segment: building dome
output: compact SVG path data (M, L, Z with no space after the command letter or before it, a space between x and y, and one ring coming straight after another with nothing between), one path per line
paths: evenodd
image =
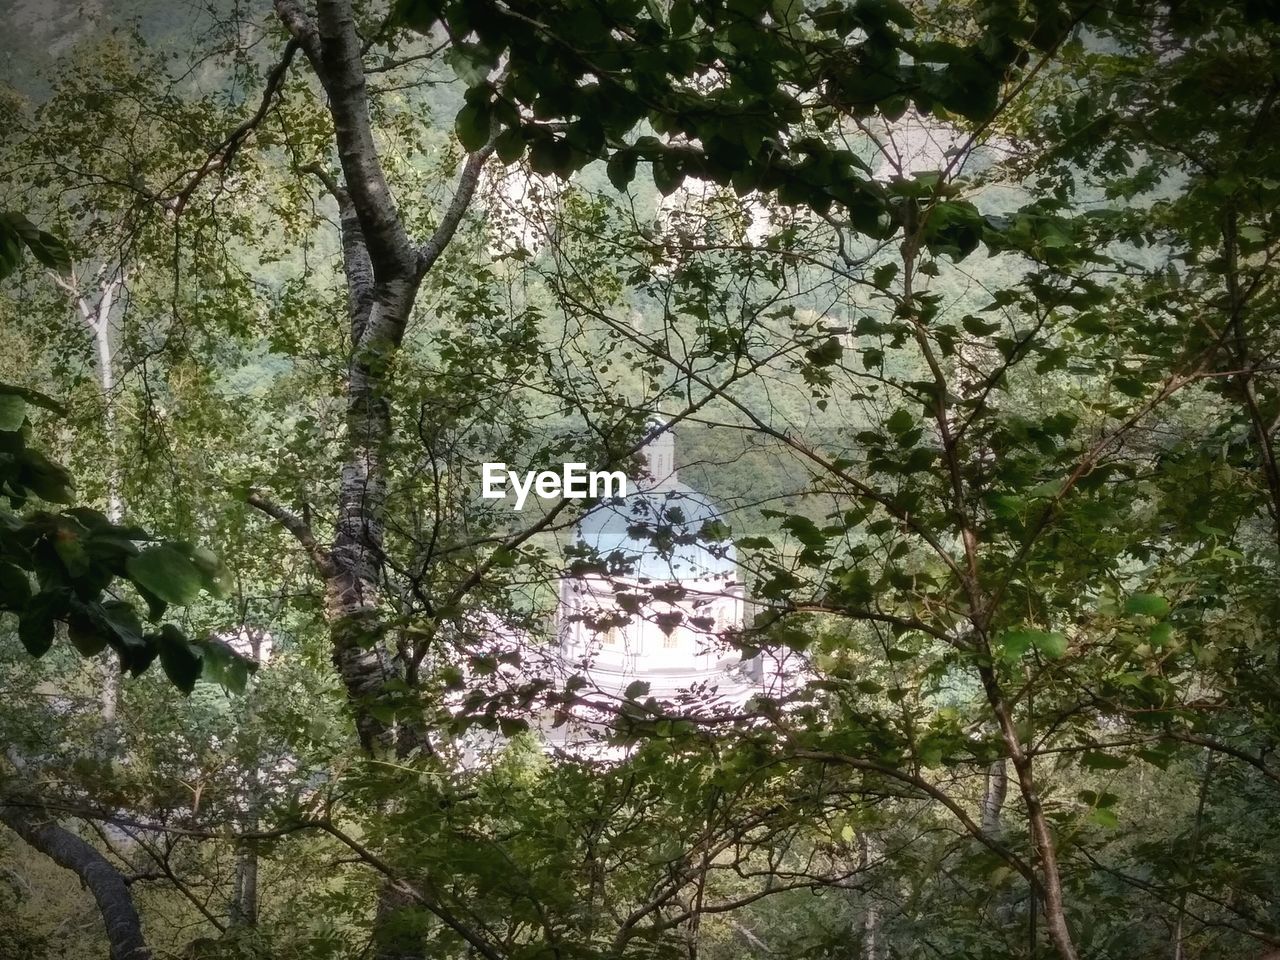
M704 524L721 520L721 511L710 498L671 478L654 486L639 489L633 481L628 483L629 495L607 500L584 516L575 529L575 539L614 569L623 568L626 575L639 579L671 581L731 578L736 574L736 556L731 541L714 542L703 533Z
M643 695L686 712L710 714L739 707L765 687L754 661L745 665L730 636L745 621L745 598L732 541L718 539L708 525L721 523L725 516L713 499L679 482L675 465L675 442L669 425L657 424L649 441L639 451L646 461L638 481L627 479L628 495L604 500L581 519L573 532L580 551L590 551L606 569L569 570L561 580L559 612L560 656L567 670L587 681L576 697L575 716L586 725L606 722L622 700L637 697L635 681L642 681Z

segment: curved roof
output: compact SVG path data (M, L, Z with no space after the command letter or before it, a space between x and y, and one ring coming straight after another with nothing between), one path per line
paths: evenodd
M581 519L575 528L575 538L614 568L624 566L626 575L662 581L699 579L717 576L733 576L736 572L736 555L731 541L715 542L698 535L704 524L722 519L721 511L710 498L676 481L655 488L638 489L633 481L628 481L629 495L604 501Z

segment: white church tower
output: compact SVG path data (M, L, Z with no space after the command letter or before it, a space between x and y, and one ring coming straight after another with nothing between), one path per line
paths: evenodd
M724 519L716 502L678 480L674 432L667 428L642 449L646 476L627 482L628 496L605 501L583 517L574 530L575 541L589 548L605 569L562 578L559 611L560 654L566 668L589 679L585 695L605 706L620 699L636 679L649 683L649 695L672 702L700 698L717 703L740 704L761 689L757 670L742 663L740 654L727 640L726 633L743 625L744 591L732 542L712 542L700 533L707 523Z
M667 428L647 443L640 451L645 459L645 469L647 476L639 481L638 485L651 490L661 490L673 488L678 485L678 477L675 465L675 439L673 429Z

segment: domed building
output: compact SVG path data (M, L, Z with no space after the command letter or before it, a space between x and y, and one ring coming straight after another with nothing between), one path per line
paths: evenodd
M626 496L605 501L584 516L574 529L575 554L586 558L561 579L559 614L560 655L567 668L582 674L589 683L583 694L601 703L622 698L630 684L642 680L649 685L648 695L663 700L739 704L762 688L763 673L760 662L743 663L740 654L725 639L726 632L743 624L744 590L732 542L717 536L723 513L711 498L680 482L676 471L674 434L667 429L645 447L646 477L628 481Z

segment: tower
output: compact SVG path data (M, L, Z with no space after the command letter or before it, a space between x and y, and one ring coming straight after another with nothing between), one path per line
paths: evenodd
M675 450L674 430L667 428L647 443L640 451L645 460L645 469L647 476L642 485L649 489L662 490L676 488L678 484L678 477L674 462Z

